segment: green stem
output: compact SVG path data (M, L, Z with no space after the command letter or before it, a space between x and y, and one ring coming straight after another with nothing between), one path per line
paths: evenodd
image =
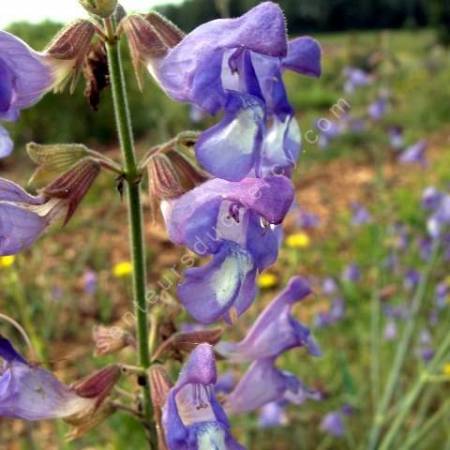
M369 437L369 441L368 450L375 450L380 436L386 413L393 396L400 377L402 367L412 339L419 311L422 304L431 271L437 257L439 246L439 242L435 240L431 258L422 274L421 280L412 301L410 312L410 317L405 326L401 341L397 350L384 393L374 418L374 422Z
M380 446L380 450L388 450L390 447L393 440L398 435L398 431L402 425L410 410L422 391L424 386L429 380L428 372L433 373L446 354L450 346L450 333L447 333L446 337L442 342L437 351L433 359L429 364L427 369L427 373L421 375L409 393L406 397L404 404L386 434Z
M115 37L114 26L111 20L107 19L104 24L108 37L107 47L109 70L118 135L125 168L124 175L127 182L128 208L129 216L131 256L133 265L133 291L138 348L138 364L145 370L150 367L149 337L146 294L146 264L143 233L143 218L140 194L140 174L136 161L133 134L120 48L120 44ZM139 383L142 388L143 415L147 426L150 430L149 437L150 448L157 449L156 429L154 425L149 383L146 377L139 377Z

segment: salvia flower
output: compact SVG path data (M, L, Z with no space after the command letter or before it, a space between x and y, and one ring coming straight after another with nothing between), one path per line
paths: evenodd
M301 405L308 399L320 400L320 394L308 388L293 374L279 369L274 364L274 358L268 358L254 361L230 395L226 398L225 409L231 413L235 414L239 414L253 411L269 403L276 401L287 401L297 405Z
M61 218L68 222L100 171L100 165L95 160L85 159L57 179L42 190L39 195L33 196L24 191L20 186L8 180L0 178L0 256L15 254L29 247L36 241L49 225Z
M344 71L345 82L344 85L344 92L348 94L353 94L358 88L367 86L372 83L372 77L368 73L361 69L352 67L347 67Z
M350 264L345 267L342 275L342 279L347 282L351 282L354 283L359 281L361 277L361 273L360 269L358 265L354 263Z
M168 95L179 101L190 102L211 114L223 111L224 115L220 122L202 134L196 146L197 159L207 171L217 177L236 182L252 174L259 176L276 171L288 173L296 163L300 149L300 133L282 81L282 72L287 69L310 76L319 76L321 52L318 42L308 37L301 37L288 42L286 34L286 22L281 9L274 2L263 2L239 18L214 20L196 28L163 56L149 58L149 69Z
M398 126L394 126L389 128L388 133L388 137L390 146L391 146L394 151L399 151L403 149L404 147L404 138L403 129Z
M320 219L318 215L305 209L300 209L298 212L297 219L297 223L300 228L305 229L312 229L317 228L320 224Z
M435 210L433 214L428 218L427 223L427 228L429 235L433 238L438 238L442 236L444 230L449 227L450 223L450 195L447 194L443 196L438 206Z
M341 411L334 411L325 415L321 422L320 427L321 430L335 437L342 437L345 433L345 427L344 422Z
M371 222L371 216L367 209L361 204L357 202L353 202L351 205L352 214L351 221L352 225L356 226L360 226Z
M407 270L404 276L404 285L405 289L410 291L416 288L419 283L421 279L421 275L418 271L413 269L408 269L410 270Z
M450 287L446 280L437 284L435 290L435 299L436 307L439 309L443 309L448 303L448 301L450 293Z
M272 428L287 425L289 420L283 405L281 402L270 402L262 407L259 412L258 422L259 428Z
M289 210L293 199L293 190L291 182L284 176L261 178L249 178L237 183L214 179L206 182L177 199L165 201L161 204L163 214L171 240L177 244L184 245L201 256L212 255L212 260L204 266L186 270L184 282L178 287L179 298L190 314L201 323L211 323L221 318L231 320L230 313L240 315L249 307L256 294L255 280L257 273L272 264L276 259L280 243L280 223Z
M16 121L19 117L20 111L33 105L51 88L54 82L52 71L45 61L44 57L30 48L27 44L10 33L0 30L0 121ZM0 126L0 158L9 155L13 148L13 143L5 129Z
M438 208L443 198L444 194L437 189L433 186L428 186L430 187L425 188L422 194L422 207L427 210L434 210Z
M344 300L340 297L336 297L331 303L330 307L328 311L320 312L315 316L315 322L316 326L320 328L330 326L335 324L344 318L345 312L345 304Z
M426 161L425 154L428 147L428 144L426 140L421 140L416 143L405 149L399 156L399 162L403 164L418 164L423 167L427 166L426 165Z
M331 295L337 292L338 288L337 282L336 282L334 278L330 277L328 277L323 280L322 285L322 292L326 295Z
M296 303L306 298L311 292L309 285L305 280L299 277L293 277L287 287L265 309L260 315L243 340L239 343L221 342L215 348L221 355L234 362L251 361L267 358L276 357L287 350L297 347L306 347L311 355L320 356L320 351L308 328L297 321L292 314L291 310Z
M120 369L114 366L97 373L74 386L70 387L62 383L51 373L37 366L31 364L15 350L9 340L0 336L0 357L4 360L4 364L0 371L0 417L18 418L31 421L56 418L75 419L79 420L92 414L100 405L109 394L120 374Z
M397 336L397 325L395 321L393 320L389 320L386 324L384 329L383 336L386 341L390 341L394 340Z
M388 99L387 95L380 95L374 102L369 105L368 109L368 113L370 118L375 121L379 121L380 120L386 115L388 107Z
M209 344L200 344L192 353L182 370L176 384L169 392L163 411L163 424L168 450L201 450L205 449L238 450L243 449L231 435L230 425L225 413L216 398L214 392L214 386L217 380L217 375L213 349Z

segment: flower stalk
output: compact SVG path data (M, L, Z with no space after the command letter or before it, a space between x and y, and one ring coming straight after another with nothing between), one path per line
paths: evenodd
M129 216L131 257L133 265L133 292L136 322L138 350L138 365L145 370L149 368L151 359L149 351L149 336L146 294L146 264L143 234L143 223L140 184L141 177L136 161L132 126L122 62L119 42L116 38L115 25L112 18L104 19L105 28L108 39L107 44L107 50L109 70L118 135L124 164L124 177L127 183L128 208ZM149 431L148 435L150 448L157 449L156 431L153 422L153 417L149 386L146 377L139 377L139 381L142 388L142 414Z

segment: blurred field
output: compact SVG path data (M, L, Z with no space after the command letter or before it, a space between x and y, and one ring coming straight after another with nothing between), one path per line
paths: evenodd
M300 248L283 247L278 263L268 271L274 275L272 285L262 290L260 297L232 333L236 338L294 273L311 278L316 294L298 308L299 317L311 325L325 355L314 360L299 349L288 354L281 363L286 369L299 374L306 383L324 391L325 400L288 408L289 424L279 429L259 429L257 417L234 419L237 438L254 450L336 450L366 448L367 432L373 420L374 403L379 399L379 388L371 383L374 326L382 334L388 320L383 309L410 304L415 293L404 286L404 275L410 268L422 272L428 263L420 257L420 241L425 235L426 216L420 205L423 188L432 185L444 191L450 186L450 60L448 52L433 45L434 35L426 31L407 32L353 33L318 36L324 47L324 73L319 81L288 75L287 83L303 132L314 130L317 118L331 118L330 108L342 97L350 104L352 117L362 117L381 88L390 90L389 113L379 122L370 122L363 132L349 133L335 139L325 151L308 142L296 175L297 199L301 207L320 216L320 227L305 231L310 240ZM0 267L0 310L21 322L30 334L44 364L57 372L65 382L76 379L114 359L92 357L91 331L94 324L116 324L131 307L127 277L114 276L114 265L128 260L126 210L110 178L103 176L87 197L72 221L62 230L56 227L29 251L17 257L12 267ZM83 140L90 135L88 145L113 157L119 155L111 140L114 127L108 91L98 113L88 113L80 91L72 98L64 96L56 100L49 96L33 110L25 111L15 133L21 142L11 159L0 163L0 175L25 184L32 167L25 157L23 143L30 140L46 143ZM140 426L120 412L89 434L72 443L65 442L66 425L47 423L29 425L0 419L0 448L4 450L144 449L144 440ZM140 152L182 130L207 126L190 123L187 107L171 103L149 79L143 96L139 95L131 75L129 79ZM415 335L395 398L399 402L426 367L418 353L421 330L430 330L432 348L437 346L449 329L450 305L443 309L434 325L428 324L436 285L450 275L441 253L433 266ZM174 278L172 270L185 250L172 248L161 226L152 225L147 214L147 247L151 285L159 290L158 281ZM425 420L441 409L450 391L448 382L429 384L401 431L399 446ZM387 132L390 126L403 126L407 144L425 138L429 143L426 167L399 165L388 143ZM345 302L345 317L329 327L315 327L315 316L330 309L332 298L321 291L321 280L333 276L339 285L339 295ZM342 70L349 65L365 68L369 61L376 61L374 84L349 97L343 92ZM341 408L345 404L351 404L354 413L345 418L347 431L344 437L333 438L320 431L319 422L327 412ZM449 412L413 449L417 450L450 450ZM392 364L397 340L388 341L377 339L381 387ZM358 227L351 224L350 203L359 202L369 210L372 222ZM350 262L359 265L362 279L354 283L342 281L341 273ZM96 293L85 293L85 272L93 271L99 276ZM295 210L286 223L286 236L300 231ZM395 225L401 224L408 232L408 245L401 249ZM385 266L386 259L394 253L399 263L392 271ZM133 356L125 351L120 356L131 363ZM397 321L399 335L407 321ZM69 112L75 102L75 113Z

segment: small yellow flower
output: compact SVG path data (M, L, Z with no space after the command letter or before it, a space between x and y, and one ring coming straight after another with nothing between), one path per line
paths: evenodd
M12 266L15 260L15 256L13 255L9 256L6 256L0 257L0 267L5 268Z
M305 233L303 232L299 232L294 234L289 235L286 239L286 245L291 248L307 248L310 244L311 241L309 236Z
M450 363L446 363L445 365L444 363L443 369L443 371L442 369L444 375L449 376L450 376Z
M259 276L257 282L258 286L262 289L268 289L273 287L277 285L278 283L278 278L275 274L271 273L264 273Z
M127 276L131 275L133 271L133 267L130 261L123 261L125 262L120 262L113 266L113 273L114 277L119 278L127 277Z

